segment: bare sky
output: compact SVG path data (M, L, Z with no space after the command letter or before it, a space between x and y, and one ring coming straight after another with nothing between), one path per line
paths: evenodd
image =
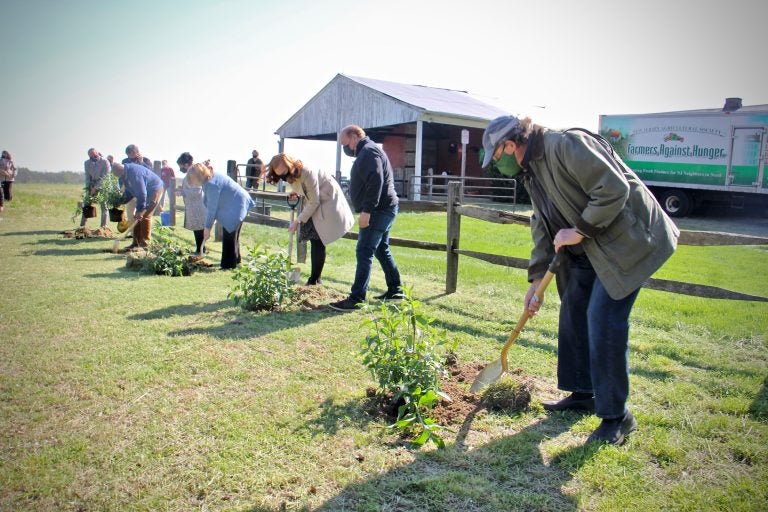
M278 150L275 131L338 73L399 82L466 90L512 112L528 113L549 126L597 128L598 115L722 107L725 97L742 97L745 105L768 103L768 72L766 68L768 4L765 0L638 0L634 1L392 0L386 2L309 0L151 0L0 0L0 61L4 70L0 94L0 148L10 150L18 166L42 171L81 170L89 146L123 159L125 146L134 143L151 159L175 161L180 152L190 151L197 160L212 158L218 171L224 169L227 158L244 162L255 147L266 160ZM285 149L314 167L334 169L335 144L288 141Z

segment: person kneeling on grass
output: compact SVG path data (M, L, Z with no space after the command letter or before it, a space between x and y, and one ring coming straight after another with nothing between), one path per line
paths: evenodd
M114 163L112 169L113 174L118 177L125 190L119 203L124 204L136 198L136 210L134 216L136 222L133 232L133 240L131 245L124 250L129 251L139 248L146 248L151 240L152 218L155 210L159 204L159 200L163 192L163 184L161 179L150 169L142 165L131 163Z
M306 168L302 162L282 152L271 159L266 179L271 184L277 184L281 179L289 183L294 193L302 197L304 201L302 211L298 217L289 227L290 232L300 231L301 240L309 240L311 244L311 274L306 285L316 285L320 283L326 257L326 246L344 235L354 224L353 214L337 181L327 173Z
M198 163L194 163L187 173L187 178L191 187L199 186L203 187L206 216L203 240L209 240L211 230L215 221L219 221L223 229L221 265L221 269L234 269L241 261L239 242L239 237L243 222L248 212L255 204L249 194L237 183L228 176L214 172L211 166Z
M572 393L562 400L542 402L546 411L581 410L594 411L603 421L587 440L619 445L638 425L626 404L629 392L628 343L630 313L641 286L675 251L679 232L638 176L618 157L605 139L584 130L549 131L525 118L503 116L491 121L483 134L483 168L494 162L504 176L520 175L531 198L534 211L531 221L533 247L528 269L528 279L532 283L524 299L524 306L532 316L541 308L534 293L555 253L563 250L567 258L556 275L561 298L558 337L558 388Z

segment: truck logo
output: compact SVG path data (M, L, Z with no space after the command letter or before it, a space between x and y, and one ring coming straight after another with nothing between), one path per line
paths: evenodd
M615 143L621 141L622 135L620 131L616 129L609 129L605 132L610 141Z
M673 132L671 132L664 136L664 141L667 142L671 141L682 142L684 141L684 137L681 136Z

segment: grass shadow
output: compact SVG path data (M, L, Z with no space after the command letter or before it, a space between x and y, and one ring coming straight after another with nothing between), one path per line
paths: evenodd
M633 375L653 380L666 381L674 377L674 374L671 372L663 370L651 370L640 368L630 368L630 374Z
M43 249L32 252L33 255L38 256L63 256L84 255L105 254L105 247L94 247L85 247L77 249Z
M326 512L344 510L390 510L394 511L427 510L453 511L556 510L574 511L580 509L576 498L565 494L562 490L570 479L570 473L558 464L545 464L539 445L569 430L579 415L552 415L535 422L516 433L469 450L465 447L466 434L475 414L470 414L460 430L457 442L443 450L417 452L414 461L363 481L347 486L340 493L319 506L317 510ZM582 465L595 452L590 449L580 459Z
M312 437L322 434L336 435L340 429L349 426L362 429L367 425L377 420L376 415L371 413L366 406L365 398L357 399L352 399L342 403L336 403L333 398L327 398L319 406L320 414L315 418L309 420L295 430L299 431L307 431Z
M221 323L204 327L196 327L168 332L168 336L188 336L203 335L222 340L246 340L259 337L274 332L304 326L338 314L331 310L321 311L270 313L269 321L265 321L262 315L237 308L235 312ZM230 302L230 308L235 306Z
M197 315L203 313L211 313L228 307L232 307L233 303L229 300L223 300L213 303L199 303L178 305L170 306L143 313L126 316L127 320L152 320L163 319L174 316L188 316ZM128 273L133 271L126 269Z
M8 232L0 234L0 236L25 236L48 235L59 234L62 232L59 230L39 230L35 231L26 231Z
M766 377L760 390L753 401L750 405L749 410L753 417L764 422L768 421L768 377Z

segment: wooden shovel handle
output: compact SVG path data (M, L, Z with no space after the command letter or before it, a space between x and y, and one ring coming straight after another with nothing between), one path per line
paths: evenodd
M502 365L502 370L504 374L508 371L508 364L507 355L509 350L527 322L531 315L526 308L521 315L515 327L509 336L501 351L500 357ZM534 293L538 301L542 302L544 293L562 262L563 257L563 252L558 252L555 256L550 264L548 269L536 289Z

